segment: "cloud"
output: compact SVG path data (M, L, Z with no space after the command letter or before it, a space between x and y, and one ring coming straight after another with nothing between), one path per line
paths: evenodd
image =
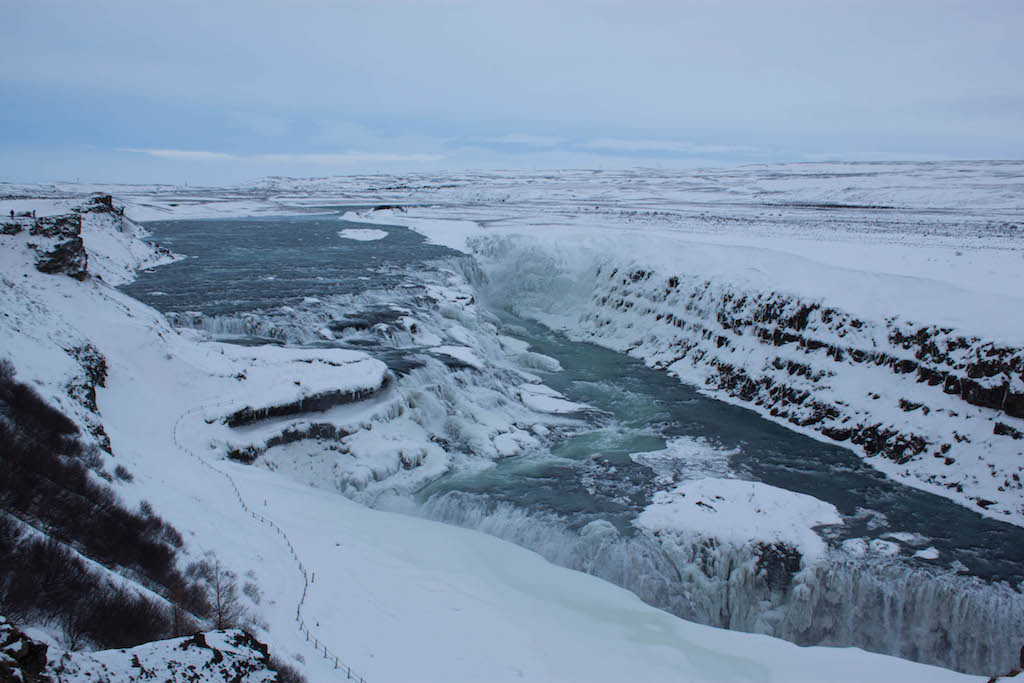
M384 152L380 153L356 151L349 151L341 153L276 153L237 155L213 151L135 148L118 148L114 151L144 154L156 158L197 162L228 162L329 165L336 164L427 162L443 161L444 156L439 154L419 153L408 154Z
M230 121L243 129L260 136L267 137L279 137L285 135L289 132L289 126L287 122L279 118L263 114L243 111L235 111L228 116Z
M225 161L235 159L232 155L216 152L200 150L156 149L126 148L118 148L114 151L145 154L156 158L186 161Z
M740 145L699 144L679 141L652 139L635 139L599 138L583 142L578 145L583 149L617 152L644 153L669 153L715 155L726 155L735 154L753 156L762 154L762 150L754 146Z
M401 153L348 151L343 153L308 153L286 154L267 154L253 155L239 158L262 162L280 163L342 164L374 162L378 163L391 162L433 162L443 160L444 156L440 154L428 153L413 153L405 154Z
M495 137L476 137L468 138L466 142L475 143L480 143L502 145L512 145L539 148L550 148L557 147L564 144L567 140L557 137L526 134L511 134Z

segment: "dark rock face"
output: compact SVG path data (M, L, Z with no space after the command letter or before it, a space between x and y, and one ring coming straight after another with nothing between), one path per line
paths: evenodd
M113 198L110 194L98 194L91 197L88 204L84 205L87 209L92 208L100 209L101 210L114 211Z
M262 445L255 444L239 449L230 449L226 455L231 459L244 464L252 464L269 449L279 445L283 445L305 440L313 440L339 442L352 432L329 423L313 423L304 429L288 428L276 435L271 437Z
M73 238L57 244L51 250L41 253L36 260L36 268L41 272L49 274L63 273L75 279L84 280L87 275L87 256L81 238Z
M86 203L75 209L76 213L85 213L89 212L96 213L106 213L120 216L124 216L124 207L115 206L114 201L112 196L108 194L93 194Z
M33 683L53 680L43 672L47 665L47 645L34 641L0 617L0 681L22 681L26 683Z
M87 255L81 235L81 216L76 214L42 217L35 220L29 231L30 236L46 238L49 243L49 248L39 241L30 244L38 254L35 266L41 272L51 274L62 273L79 280L87 278Z
M996 422L993 430L994 434L1010 436L1012 438L1016 440L1020 440L1024 439L1024 432L1023 432L1001 422Z
M47 216L36 219L30 230L30 235L54 238L69 238L80 237L81 231L81 217L76 214L67 214L56 216Z
M350 391L331 391L310 396L291 403L254 408L246 407L231 414L224 418L224 422L230 427L234 428L254 423L261 420L313 412L323 412L335 406L361 401L370 398L388 386L390 380L386 378L381 387L357 389Z
M105 387L108 367L105 357L94 345L88 343L80 346L64 350L77 360L82 369L82 375L69 381L65 388L69 396L90 412L86 417L86 426L89 432L96 440L99 448L111 453L110 439L103 426L96 400L97 388Z

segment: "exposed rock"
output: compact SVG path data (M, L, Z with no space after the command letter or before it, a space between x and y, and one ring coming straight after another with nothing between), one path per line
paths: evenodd
M39 254L36 261L36 268L41 272L51 274L64 273L76 279L85 279L87 275L87 257L81 238L73 238L57 244L51 250Z
M306 397L297 401L278 405L271 405L259 408L247 407L232 413L224 418L224 422L231 427L238 427L266 419L293 415L310 412L323 412L335 406L361 401L370 398L387 386L387 379L382 387L350 390L329 391Z
M87 255L81 235L81 216L76 214L40 217L35 220L29 231L30 236L44 238L46 242L33 241L30 245L37 253L35 265L39 271L50 274L63 273L77 279L85 279L87 275Z
M47 654L48 646L31 639L18 629L8 623L4 617L0 616L0 681L20 681L26 683L32 683L53 680L50 676L44 674L47 664Z
M97 388L105 387L108 367L105 357L90 343L65 350L66 352L77 360L82 369L82 374L68 381L66 388L67 394L89 412L84 416L88 431L96 439L98 447L111 453L110 439L103 426L96 400Z
M112 195L106 194L100 194L98 193L91 196L88 201L79 206L74 209L76 213L91 213L112 214L116 216L124 216L124 207L115 205Z
M1016 440L1020 440L1024 439L1024 432L1021 431L1001 422L996 422L994 426L993 433L999 435L1006 435Z
M54 238L81 237L81 217L76 214L66 214L54 216L45 216L36 219L30 229L30 235Z
M53 681L91 681L97 683L113 683L151 681L202 683L229 681L240 683L269 683L278 680L278 674L271 667L267 646L243 630L230 629L196 634L192 636L147 643L127 649L86 652L50 652L48 665L40 678L26 680Z

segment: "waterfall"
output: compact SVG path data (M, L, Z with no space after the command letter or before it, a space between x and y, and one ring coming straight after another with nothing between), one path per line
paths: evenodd
M535 551L553 563L595 575L630 590L646 602L689 620L718 627L772 635L803 645L851 646L971 673L987 674L1012 669L1024 636L1024 595L1004 583L989 584L973 577L899 561L855 557L836 549L805 567L789 553L751 543L740 546L720 543L697 534L683 534L658 540L644 533L622 533L609 522L597 518L578 528L555 514L532 513L513 505L460 491L431 496L418 510L428 518L482 531Z

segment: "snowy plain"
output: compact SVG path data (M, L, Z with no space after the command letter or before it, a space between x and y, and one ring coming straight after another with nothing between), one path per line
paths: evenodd
M482 534L364 508L332 492L313 489L272 472L225 461L219 425L207 423L257 396L263 404L294 403L313 379L282 350L241 350L171 329L162 316L96 280L82 283L33 271L26 252L11 240L3 249L3 354L68 412L81 415L83 407L70 404L63 387L79 371L64 349L87 339L103 352L111 366L107 387L99 393L99 411L119 463L127 463L137 480L118 492L128 500L144 498L188 535L195 554L213 548L241 572L254 570L267 596L260 609L270 629L257 635L290 654L303 655L312 680L331 680L332 670L316 658L294 626L294 607L304 583L279 540L244 514L224 480L212 479L177 446L176 437L233 478L245 499L285 529L306 565L317 574L307 601L306 621L367 680L865 680L969 680L959 674L850 649L802 648L767 637L722 631L691 624L643 604L633 595L598 579L550 565L534 554ZM877 246L849 248L863 236L762 238L785 254L741 247L750 234L710 235L699 219L697 230L679 240L676 226L644 231L643 265L706 267L709 275L725 271L752 287L787 277L786 287L826 298L834 295L864 317L889 315L878 303L895 279L911 279L896 304L1011 342L1021 340L1019 319L971 309L969 296L949 296L952 312L927 307L925 277L960 292L993 274L1003 285L983 287L1001 305L1013 306L1021 256L1020 241L995 235L945 234L933 255L926 235L910 236L911 246L896 250L883 233ZM268 181L279 194L267 200L246 189L190 191L168 188L111 188L136 218L308 211L298 197L307 192L342 203L433 198L440 206L409 210L409 216L361 213L364 221L406 225L445 245L472 251L473 235L514 235L563 241L589 257L635 231L621 215L577 215L578 206L618 194L642 207L638 220L659 223L666 198L645 196L649 184L620 177L608 187L599 179L563 176L519 199L527 207L500 214L503 181L511 194L530 184L511 174L462 178L454 192L410 185L408 192L370 192L371 179L335 179L312 189L302 181ZM1015 195L996 183L956 198L960 207L985 207L992 198L996 213L1019 211ZM379 366L366 356L350 365L363 373L327 378L324 387L380 389ZM849 291L865 279L831 281L824 275L847 250L854 264L880 281L877 292ZM579 408L542 386L526 383L521 400L541 412L568 413ZM112 248L103 249L104 229L98 225L89 256L111 273L143 265ZM881 201L884 185L853 192L825 186L807 200ZM0 209L61 211L72 199L0 200ZM910 183L885 201L936 200L928 184ZM983 243L956 277L947 274L973 237ZM471 365L478 360L467 347L436 345L436 351ZM84 187L20 188L38 195L82 192ZM566 311L546 312L548 323L565 327L571 318ZM814 524L835 521L828 509L814 509ZM787 507L769 494L750 505ZM753 181L739 177L725 195L742 191ZM914 255L878 263L882 253ZM554 250L560 259L571 259L573 249ZM667 195L680 204L678 182ZM714 490L733 483L698 484ZM758 538L786 532L760 530Z

